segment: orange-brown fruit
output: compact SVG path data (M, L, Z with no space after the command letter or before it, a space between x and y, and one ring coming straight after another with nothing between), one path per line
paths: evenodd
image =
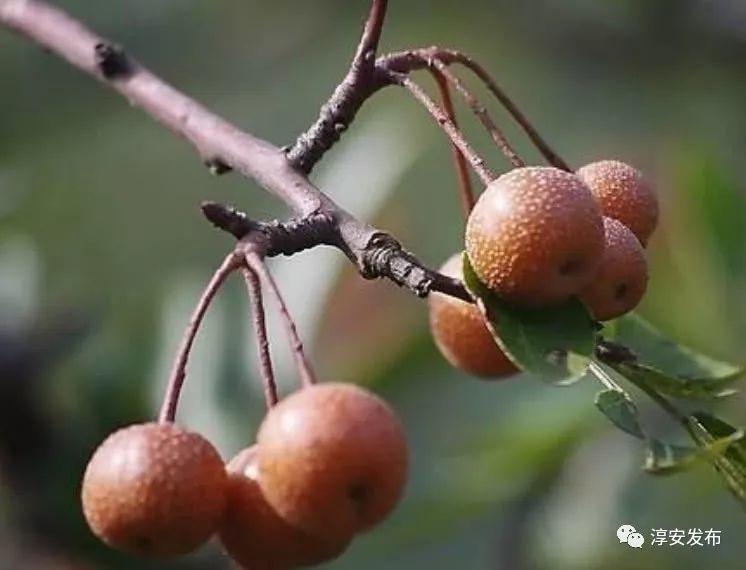
M604 217L605 233L605 250L593 280L581 293L580 297L587 305L597 320L603 321L615 318L629 312L639 304L646 290L648 278L647 263L644 250L636 237L624 224L612 218Z
M450 364L457 368L474 375L486 378L500 378L516 373L518 370L496 343L487 327L479 310L475 305L447 295L435 292L429 295L428 301L431 331L435 342L441 353ZM455 254L438 270L443 274L453 278L462 279L462 254Z
M260 428L258 436L259 482L265 497L278 513L291 524L333 543L345 540L355 533L369 528L381 521L393 510L403 492L408 468L408 450L402 426L392 409L382 400L368 391L354 385L338 383L325 383L302 389L283 400L269 411Z
M574 174L550 167L523 167L512 170L490 183L475 205L467 221L465 243L468 256L477 275L486 286L508 301L533 306L547 305L560 302L578 293L590 280L603 250L603 224L600 209L589 189Z
M92 531L112 547L142 556L163 557L175 556L192 551L208 539L217 529L225 509L227 476L223 462L215 448L203 437L171 423L146 423L129 426L114 432L98 447L88 464L83 480L81 496L84 514Z
M332 542L308 534L282 519L265 499L258 481L257 445L240 451L228 465L228 506L219 533L222 544L232 559L247 569L276 569L315 565L335 558L343 552L349 543L349 539Z
M633 232L644 247L657 226L659 214L658 199L652 187L637 169L622 162L610 160L604 160L585 165L577 171L577 175L591 190L601 207L604 216L619 220Z

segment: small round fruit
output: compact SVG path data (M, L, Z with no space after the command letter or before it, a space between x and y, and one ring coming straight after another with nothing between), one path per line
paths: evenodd
M650 184L644 179L640 171L629 165L618 161L606 160L585 165L577 171L578 177L590 188L600 205L604 216L619 220L633 232L644 247L657 226L659 214L658 199Z
M157 557L175 556L192 551L204 542L216 531L225 509L227 476L223 462L215 448L203 437L171 423L147 423L129 426L113 433L97 449L89 462L84 476L81 495L84 514L93 533L113 547L138 555Z
M645 293L648 279L647 263L644 250L635 235L623 224L616 219L604 217L606 247L594 279L582 292L580 297L587 305L596 319L603 321L613 319L630 311L638 305Z
M506 300L526 305L539 306L558 303L578 293L590 280L603 250L603 223L599 207L588 188L574 174L550 167L523 167L512 170L490 183L475 205L467 221L465 241L467 253L475 272L485 285Z
M242 566L249 569L262 568L284 568L314 565L336 558L343 552L349 543L349 539L332 542L310 535L282 519L265 499L258 481L257 445L240 451L228 465L228 507L219 531L220 539L227 553Z
M457 368L474 375L486 378L500 378L516 373L518 370L496 343L485 323L481 313L476 306L451 296L435 292L429 295L428 301L431 331L435 342L441 353L450 364ZM453 278L462 279L462 254L455 254L440 269L440 273Z
M371 527L385 518L397 504L405 484L408 467L408 450L402 426L392 409L382 400L370 392L354 385L338 383L324 383L303 389L286 398L270 410L260 428L258 436L259 482L266 499L285 520L311 534L333 542L345 540L353 534Z

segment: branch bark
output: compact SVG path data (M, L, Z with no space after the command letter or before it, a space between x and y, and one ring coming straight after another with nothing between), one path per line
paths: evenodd
M376 55L388 4L388 0L374 0L358 47L348 72L343 81L339 84L330 98L322 107L318 118L308 130L299 136L295 143L287 152L288 161L297 169L308 174L328 150L340 139L342 134L346 131L365 101L378 90L388 84L387 77L378 73L376 69Z
M435 290L471 300L461 283L429 269L402 248L398 241L389 235L352 216L312 184L305 174L311 168L299 166L276 146L241 130L161 79L129 56L122 48L99 36L62 10L38 0L0 0L0 24L35 42L121 94L132 104L190 143L213 172L219 173L231 169L255 181L284 202L300 218L318 215L332 220L333 230L320 242L306 241L307 248L327 242L339 248L355 263L361 275L368 279L386 277L420 296ZM387 1L374 0L368 23L348 76L338 90L336 101L346 107L348 122L372 91L385 85L389 77L375 72L375 52L381 32ZM318 156L308 149L308 156Z

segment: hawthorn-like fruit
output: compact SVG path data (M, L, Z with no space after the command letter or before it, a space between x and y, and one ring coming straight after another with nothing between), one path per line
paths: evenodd
M274 508L267 503L258 481L257 445L240 451L228 464L228 504L225 516L219 530L219 536L223 546L232 559L247 569L264 568L292 568L317 564L338 557L349 544L349 539L331 542L309 534L290 524L278 515Z
M644 247L657 226L659 214L658 199L652 187L637 169L622 162L610 160L604 160L585 165L577 171L577 175L591 190L601 207L604 216L619 220L632 231Z
M531 306L541 306L560 302L578 293L590 280L603 251L604 237L602 217L599 207L589 189L573 174L551 167L521 167L508 172L490 183L478 200L468 218L465 239L466 251L476 274L485 285L505 300Z
M516 367L499 347L492 336L477 306L448 295L435 292L429 295L428 302L431 331L436 345L446 360L455 367L468 373L485 378L500 378L519 372ZM455 254L438 270L444 275L459 279L463 278L461 254Z
M93 533L111 546L137 555L155 557L171 557L190 552L207 540L217 529L225 509L227 477L224 464L215 448L203 437L171 423L146 423L126 427L111 434L97 449L89 462L83 479L81 495L84 515Z
M589 308L596 319L603 321L613 319L634 309L640 302L647 288L648 271L645 253L640 243L632 231L616 219L604 217L605 235L605 249L593 280L581 293L580 297Z
M266 499L287 522L332 543L338 543L382 521L395 507L403 491L408 469L408 449L402 425L389 405L370 392L354 385L338 383L324 383L305 388L287 397L268 412L258 432L258 451L259 483Z

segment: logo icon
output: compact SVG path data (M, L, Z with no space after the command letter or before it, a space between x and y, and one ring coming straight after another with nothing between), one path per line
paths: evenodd
M641 548L645 541L645 540L642 534L635 532L628 535L627 543L630 547L635 548Z
M627 525L621 525L617 531L617 536L621 544L622 543L627 543L629 535L636 532L635 526Z
M617 536L621 544L624 543L633 548L641 548L645 541L644 536L636 531L635 527L626 524L620 526L617 531Z

